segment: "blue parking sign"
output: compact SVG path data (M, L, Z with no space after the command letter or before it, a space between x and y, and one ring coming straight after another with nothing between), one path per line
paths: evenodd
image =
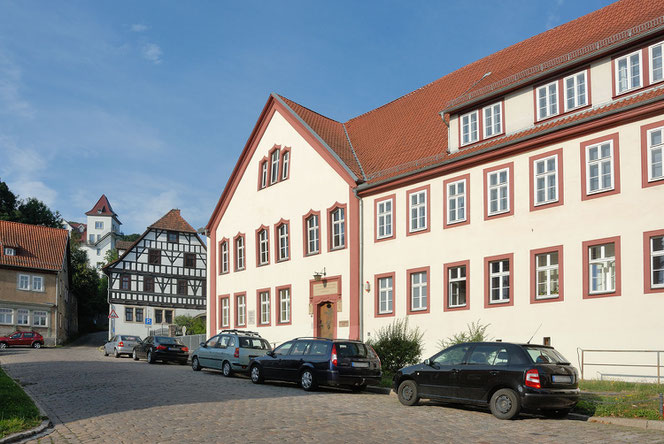
M145 318L145 325L152 325L152 318Z

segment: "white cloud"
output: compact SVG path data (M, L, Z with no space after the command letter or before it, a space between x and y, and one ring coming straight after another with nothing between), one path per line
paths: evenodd
M146 43L141 47L142 56L147 60L155 64L160 64L162 61L162 55L163 53L161 49L157 44L153 43Z
M23 199L31 197L37 198L53 209L53 205L55 204L57 196L57 192L53 189L47 186L44 182L39 181L28 180L24 177L10 183L10 188L12 191Z
M138 23L140 24L132 24L131 27L131 31L136 32L143 32L149 29L150 28L146 25L142 24Z
M57 192L45 184L39 177L46 171L48 164L48 160L42 155L31 149L20 147L10 138L0 134L0 152L6 153L6 162L0 167L0 173L8 184L10 189L22 199L30 197L34 197L51 206L56 202Z
M5 51L0 48L0 112L16 115L29 118L33 117L34 111L30 103L21 96L20 91L22 86L21 77L22 73L18 65L11 60Z

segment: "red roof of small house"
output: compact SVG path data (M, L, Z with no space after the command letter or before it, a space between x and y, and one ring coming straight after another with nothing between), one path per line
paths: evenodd
M86 215L93 216L118 216L113 210L106 196L103 194L96 203L91 210L85 213Z
M57 271L62 270L68 243L69 235L68 230L14 222L0 221L0 267L5 266ZM16 248L16 255L6 255L4 251L5 246Z
M172 209L160 219L147 228L155 228L181 232L197 233L197 231L185 220L181 217L179 209Z
M133 246L135 242L131 241L116 241L115 246L116 249L119 250L127 250Z

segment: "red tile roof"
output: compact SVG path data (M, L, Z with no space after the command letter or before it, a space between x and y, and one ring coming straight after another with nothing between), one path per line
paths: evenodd
M361 169L353 155L354 151L369 183L390 178L416 168L412 166L443 161L452 157L447 154L448 129L439 113L455 99L464 94L464 100L455 102L455 107L467 100L475 100L492 92L501 92L507 87L555 70L577 59L598 54L591 51L588 45L604 40L597 48L613 48L614 44L631 42L636 34L652 31L655 26L660 32L664 23L664 6L660 0L623 0L504 49L459 69L427 85L378 108L354 118L343 124L320 115L288 99L282 100L322 138L356 174ZM532 131L581 118L574 116L532 128ZM584 117L604 112L606 107L582 113ZM621 102L611 107L628 106L630 102ZM522 133L501 138L503 143L510 137L520 137ZM346 129L351 143L344 138ZM492 74L482 79L488 71Z
M133 246L135 242L133 241L116 241L115 246L116 249L119 250L127 250Z
M61 270L65 259L69 235L68 230L4 221L0 221L0 247L3 247L0 251L0 267L6 266L39 269L57 271ZM16 256L9 256L4 254L4 245L17 248Z
M85 213L87 215L94 216L98 215L109 216L118 216L113 210L106 196L103 194L98 201L91 210Z
M147 228L156 228L174 231L194 233L198 232L185 220L181 217L179 209L172 209L165 215L153 224Z

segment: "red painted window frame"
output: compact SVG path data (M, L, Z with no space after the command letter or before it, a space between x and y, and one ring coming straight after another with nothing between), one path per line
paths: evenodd
M349 225L349 216L347 206L347 204L342 204L336 201L333 206L327 209L328 236L327 237L328 248L327 252L340 251L346 249L348 245L348 237L349 233L348 229ZM341 247L332 248L333 229L332 220L332 213L340 208L344 208L344 245Z
M262 224L259 228L255 230L256 255L256 267L262 267L270 264L270 253L269 249L270 245L270 239L269 237L270 233L269 226L264 225ZM265 230L267 234L267 262L263 264L260 263L260 240L259 236L261 231ZM245 250L246 252L246 245Z
M233 242L234 252L233 257L234 267L234 271L237 272L243 271L247 269L247 246L245 234L240 232L233 238L234 244ZM244 266L242 269L238 269L237 258L238 260L237 249L237 241L239 238L243 238L244 250Z
M514 253L506 253L504 254L484 257L484 308L492 308L497 307L512 306L514 305L515 291L514 292L515 280ZM496 261L505 260L506 258L509 262L510 274L510 284L509 301L506 302L490 303L490 264Z
M374 274L374 286L375 292L374 301L375 305L374 316L375 318L386 317L394 317L396 310L396 272L386 272L388 273ZM379 287L378 283L379 279L392 277L393 287L393 307L391 312L383 313L379 312L380 305L379 296Z
M649 171L648 158L648 139L647 134L650 130L661 127L664 127L664 120L662 120L648 124L640 126L641 146L641 162L642 184L642 188L647 188L655 186L664 185L664 178L658 179L651 181L648 180Z
M246 328L247 324L248 310L248 305L247 301L246 292L238 292L233 294L233 298L235 303L234 316L234 328ZM238 324L238 308L239 310L238 298L244 295L245 301L245 320L244 324Z
M290 260L292 256L291 244L291 240L292 234L291 232L290 221L285 219L281 218L274 226L275 259L275 263L286 262ZM288 257L280 259L279 228L284 225L288 226L287 227L288 233Z
M396 216L396 194L393 193L389 195L383 196L379 198L374 199L374 243L381 242L391 240L396 238ZM388 237L378 238L378 215L377 211L378 207L378 204L391 199L392 203L392 235Z
M564 268L563 245L559 245L555 246L535 249L530 250L530 303L533 304L564 301ZM559 291L559 296L555 298L537 299L537 270L536 255L557 252L558 256Z
M218 312L219 319L218 320L218 325L222 328L231 328L231 313L232 309L230 297L230 294L227 294L218 296L219 311ZM224 299L228 300L229 315L228 318L228 324L226 325L223 324L223 306L222 302Z
M458 139L459 149L464 148L505 135L506 128L505 109L505 100L504 97L494 101L493 100L478 107L463 113L464 114L459 113L457 118L458 122L457 128L458 130ZM485 138L484 135L484 119L483 112L484 108L500 103L501 103L501 128L502 132ZM462 134L461 130L462 126L462 117L477 111L478 115L478 140L464 144L462 142Z
M431 305L431 290L432 286L431 279L430 266L425 266L406 270L406 274L407 282L406 280L407 292L407 314L410 315L430 313ZM427 305L426 309L422 310L412 310L412 291L411 276L416 273L420 273L425 272L427 276Z
M589 140L580 143L581 167L581 200L583 201L621 193L620 166L619 132L609 134ZM596 145L610 140L613 142L613 165L614 185L613 189L596 193L587 194L586 148L591 145Z
M515 208L514 193L514 161L486 168L483 171L483 182L484 190L483 188L484 210L484 220L496 219L514 215ZM488 176L492 172L503 169L508 169L509 190L508 194L509 196L509 211L492 215L489 215Z
M554 79L548 79L534 85L532 90L533 100L533 123L538 124L573 113L590 108L592 104L591 74L589 65L569 71L562 75L558 76ZM587 99L587 104L583 106L578 107L565 111L565 95L564 78L576 75L584 71L586 74L586 81L587 89L586 93ZM546 117L542 119L538 119L538 111L537 90L541 87L556 82L558 90L558 113L552 116Z
M282 146L275 144L268 152L268 184L266 188L270 186L275 185L280 182L281 170L281 160L282 160L280 151ZM277 169L277 180L272 183L272 156L275 151L279 152L278 156Z
M529 157L529 180L530 202L530 211L536 211L553 207L564 205L564 191L563 168L563 149L561 148L542 153ZM557 174L558 200L553 202L537 205L535 203L535 174L534 163L539 160L553 156L557 156Z
M582 264L583 268L582 272L583 278L583 299L593 299L618 296L621 296L621 236L614 236L604 238L591 240L582 242ZM616 263L615 282L615 290L612 292L597 294L589 294L589 253L588 251L590 247L608 243L615 243L615 259Z
M649 56L649 48L652 44L651 42L643 47L637 48L631 48L623 51L611 57L612 98L615 99L619 97L637 92L651 86L649 75L650 77ZM615 64L616 60L630 54L635 53L636 52L640 52L641 58L641 75L642 83L640 87L631 89L620 93L617 90L617 82Z
M292 325L292 313L293 299L292 284L287 284L289 285L284 285L275 287L275 315L276 313L275 322L275 326ZM284 289L288 289L290 294L289 317L289 322L281 322L280 313L280 290Z
M444 300L443 304L443 308L445 312L455 311L470 310L470 260L463 260L461 261L451 262L443 265L443 282L444 280L443 295ZM458 307L450 307L449 302L449 269L454 267L465 266L466 268L466 305Z
M312 209L302 217L303 235L303 257L314 256L320 254L322 249L323 241L321 237L321 229L322 221L320 211L315 211ZM318 231L319 248L317 252L311 253L308 252L308 237L307 220L314 215L318 217L318 226L317 233Z
M272 316L271 309L272 311L272 306L271 287L256 289L256 323L257 327L267 327L272 325ZM261 306L261 301L260 294L266 292L268 293L269 303L269 310L268 310L270 317L269 322L265 323L261 323L261 317L262 313Z
M229 239L224 237L218 242L219 254L219 267L218 274L221 275L230 273L231 268L230 251ZM223 257L222 246L225 242L227 246L228 264L227 271L223 272Z
M269 168L267 171L266 178L266 182L265 186L262 186L262 168L264 164L265 164L268 169L269 167L268 162L268 158L264 156L259 162L258 167L258 179L257 190L261 190L267 188L269 185Z
M456 227L470 224L470 175L469 173L447 179L443 181L443 227L444 229ZM465 179L465 203L466 221L448 223L447 219L448 205L448 185L460 181Z
M653 237L664 236L664 229L657 230L649 231L643 233L643 252L644 286L644 293L649 294L660 293L664 293L664 288L652 288L651 283L651 277L650 244L650 239Z
M279 181L283 181L288 180L290 176L290 172L292 161L291 147L284 147L281 149L279 165ZM285 178L283 177L283 173L284 155L288 152L288 165L287 174Z
M412 236L430 232L431 228L431 212L430 208L431 196L431 188L429 184L414 188L406 191L406 236ZM412 232L411 230L410 207L410 195L423 191L424 189L426 192L426 208L427 214L426 221L427 225L425 229Z

